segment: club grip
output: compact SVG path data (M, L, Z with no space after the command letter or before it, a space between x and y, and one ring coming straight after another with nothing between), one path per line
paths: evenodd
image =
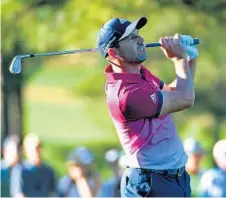
M193 41L194 42L193 45L198 45L200 42L199 38L194 38Z
M151 42L153 43L149 43L144 46L148 47L159 47L162 45L158 42ZM193 41L193 45L198 45L200 42L199 38L194 38Z

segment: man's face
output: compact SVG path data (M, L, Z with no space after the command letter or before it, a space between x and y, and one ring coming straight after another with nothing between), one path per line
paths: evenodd
M84 171L82 167L78 165L70 165L68 168L68 173L71 178L75 180L84 176Z
M37 144L29 144L25 146L25 150L26 156L29 160L35 163L40 163L41 159L41 145Z
M217 164L221 169L226 171L226 151L224 152L222 152L220 156L220 153L218 156L214 156L215 160Z
M196 153L198 154L194 154L189 157L193 163L194 166L200 166L201 161L203 157L203 154L201 153Z
M147 56L146 49L144 43L144 39L138 35L138 31L136 30L134 30L131 34L124 39L118 42L119 45L118 52L120 56L124 58L126 62L133 63L141 63L146 60Z
M19 154L18 147L14 142L10 142L3 150L3 155L4 159L9 166L12 166L16 164L17 162L18 164L19 158Z
M186 169L189 173L193 175L197 175L199 172L201 167L200 166L202 160L204 156L203 153L193 153L191 154L192 153L188 154L188 160L186 164Z

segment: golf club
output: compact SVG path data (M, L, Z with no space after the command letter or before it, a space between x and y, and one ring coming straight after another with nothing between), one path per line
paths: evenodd
M21 71L21 60L24 58L28 58L40 56L48 56L59 55L70 54L77 53L90 52L94 52L98 51L98 48L85 48L87 49L73 50L68 50L57 52L52 52L42 53L32 54L16 55L12 61L10 65L9 70L12 74L19 74ZM153 42L145 45L145 47L158 47L162 45L158 42ZM194 38L193 41L193 45L197 45L199 44L199 40L198 38Z

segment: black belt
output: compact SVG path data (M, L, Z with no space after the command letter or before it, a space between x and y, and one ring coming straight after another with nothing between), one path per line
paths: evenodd
M185 170L185 169L183 166L182 168L176 169L161 170L145 169L140 168L142 169L140 170L145 172L146 171L153 173L162 174L160 175L171 177L178 177L182 176Z
M149 169L137 168L140 169L142 173L153 173L160 174L164 176L171 177L178 177L182 176L185 170L185 167L180 167L182 168L175 169L161 170Z

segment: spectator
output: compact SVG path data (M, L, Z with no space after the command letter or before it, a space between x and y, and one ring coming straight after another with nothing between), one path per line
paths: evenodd
M201 192L200 196L207 197L226 197L226 139L218 141L214 146L213 151L213 156L216 163L216 167L205 172L201 179Z
M20 180L18 181L19 180L14 181L14 196L39 197L43 197L54 196L55 186L55 175L54 171L50 166L43 162L42 157L42 145L40 140L37 135L33 134L28 134L25 138L23 144L25 154L27 159L23 164L21 172Z
M87 198L96 196L97 192L98 191L101 184L99 175L97 173L94 169L93 166L94 157L93 155L87 148L83 147L78 147L70 153L67 159L67 167L68 173L60 179L57 186L57 190L58 196L63 197L82 197Z
M199 195L198 186L200 182L200 179L204 171L204 170L201 169L201 164L204 154L204 150L199 142L195 140L192 138L187 138L184 142L184 149L188 156L188 160L186 164L186 172L187 170L190 175L191 179L191 191L192 189L191 195L193 196L197 196Z
M121 156L120 155L120 151L117 149L111 149L107 151L105 155L105 159L110 167L111 167L113 173L113 177L111 178L103 184L100 190L99 195L101 197L120 197L120 187L121 179L123 171L122 167L120 165L119 161Z
M11 187L12 181L11 183L13 177L17 176L16 174L17 172L20 168L20 144L19 137L16 135L10 135L4 140L3 144L3 148L2 152L3 156L3 160L1 162L1 197L10 197L12 194L11 189L12 191L12 185Z

